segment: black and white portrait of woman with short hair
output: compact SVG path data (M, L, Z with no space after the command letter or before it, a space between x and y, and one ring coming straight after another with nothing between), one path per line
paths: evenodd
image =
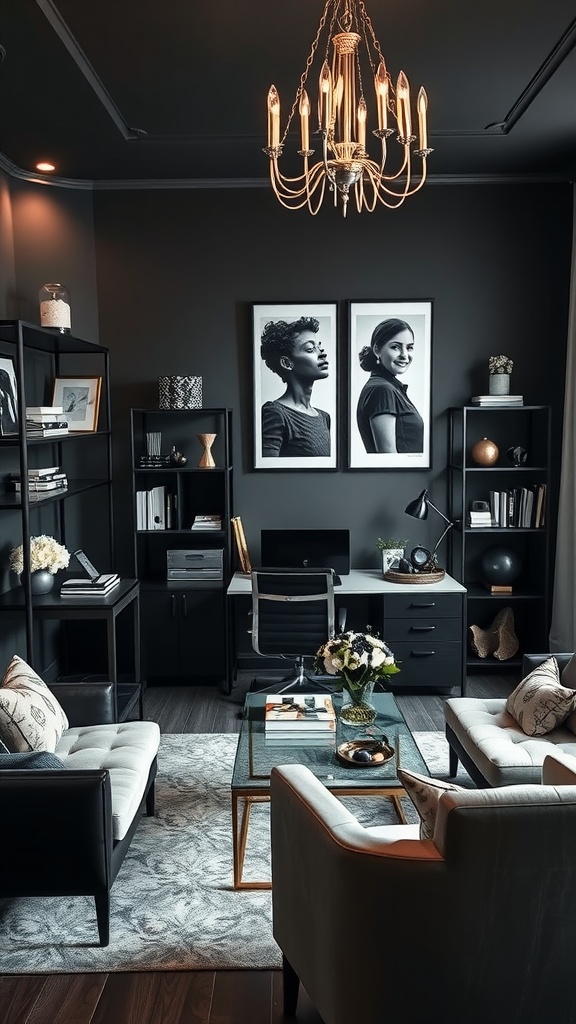
M0 357L0 436L6 436L18 434L18 406L15 373L13 360L9 357Z
M337 411L336 390L336 304L253 305L255 468L286 469L309 469L336 468Z
M432 304L429 300L409 302L350 303L350 468L430 468L431 331Z

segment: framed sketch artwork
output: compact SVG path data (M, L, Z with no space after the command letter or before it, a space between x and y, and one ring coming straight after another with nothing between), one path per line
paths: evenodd
M336 469L337 462L337 303L304 302L296 304L253 304L254 469Z
M397 301L351 302L349 306L349 433L350 439L349 468L428 469L431 464L431 359L432 301Z
M1 356L0 361L0 436L8 436L17 434L19 429L18 418L18 401L14 362L10 356Z
M97 429L102 376L87 377L60 376L55 378L52 405L61 406L68 422L68 428L70 432L95 432Z

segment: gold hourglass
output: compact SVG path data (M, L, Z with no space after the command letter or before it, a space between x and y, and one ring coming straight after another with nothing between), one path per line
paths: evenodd
M202 433L197 435L198 439L204 448L202 456L198 465L201 468L214 468L216 464L211 453L211 448L217 435L214 433Z

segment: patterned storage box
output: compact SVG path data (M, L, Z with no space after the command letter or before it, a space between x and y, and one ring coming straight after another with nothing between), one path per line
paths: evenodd
M202 407L202 376L162 376L158 378L159 388L159 409L194 409Z

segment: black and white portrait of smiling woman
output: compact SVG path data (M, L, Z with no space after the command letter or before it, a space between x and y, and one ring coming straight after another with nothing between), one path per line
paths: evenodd
M336 468L337 409L336 396L336 304L253 305L255 468L285 469Z
M430 301L408 302L350 303L350 468L430 468L431 328L432 305Z

